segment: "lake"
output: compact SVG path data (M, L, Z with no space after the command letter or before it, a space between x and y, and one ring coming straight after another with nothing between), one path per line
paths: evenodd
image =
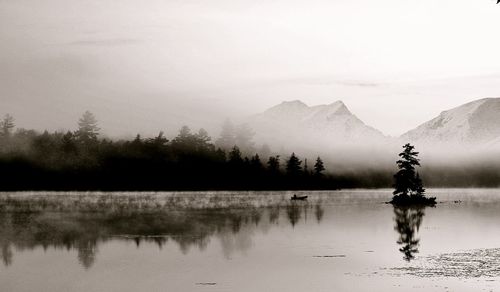
M62 193L38 192L0 193L0 291L409 291L500 291L500 189L431 189L427 191L441 202L434 208L394 208L384 202L390 199L392 190L361 190L318 192L200 192L118 193L74 192ZM294 194L309 196L307 201L293 202L288 199Z

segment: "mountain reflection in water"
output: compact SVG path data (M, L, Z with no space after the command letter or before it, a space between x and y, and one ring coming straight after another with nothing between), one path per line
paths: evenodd
M15 251L31 250L41 246L45 251L49 247L57 249L76 250L79 263L86 269L91 268L98 256L100 244L110 240L120 240L134 242L138 248L144 243L155 243L160 249L169 242L177 244L181 252L187 254L193 246L202 251L206 248L212 238L217 238L221 243L224 255L228 258L235 252L244 252L252 247L252 236L257 230L265 231L275 225L280 224L279 220L285 211L290 225L295 226L303 217L306 221L308 210L312 210L319 224L324 212L322 206L299 202L301 203L288 203L284 206L276 206L253 208L234 208L183 210L153 210L143 211L125 210L97 212L72 212L58 211L52 206L35 210L18 210L0 211L0 235L1 259L6 267L13 263Z

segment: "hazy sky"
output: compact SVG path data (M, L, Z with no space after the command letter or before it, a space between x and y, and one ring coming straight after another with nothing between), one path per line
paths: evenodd
M500 96L500 6L492 0L389 0L369 1L335 0L147 0L0 0L0 114L10 112L15 116L19 126L41 129L74 128L78 117L87 108L96 113L103 129L116 135L138 132L151 133L162 129L171 130L186 122L196 127L218 125L226 117L243 116L259 112L284 100L299 99L311 105L333 102L340 99L362 120L387 134L398 135L437 115L441 111L478 98Z

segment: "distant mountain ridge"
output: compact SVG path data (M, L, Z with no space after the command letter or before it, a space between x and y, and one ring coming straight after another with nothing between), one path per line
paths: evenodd
M391 138L386 136L380 131L366 124L350 111L344 103L340 100L325 105L309 106L300 100L286 101L272 107L261 113L251 117L250 124L264 141L278 140L281 144L308 141L308 143L347 144L374 143L381 144L401 141L432 145L444 143L454 143L458 145L477 145L490 148L500 146L500 98L483 98L459 106L443 112L438 116L405 133L398 138Z
M416 128L407 132L400 137L413 142L431 143L459 143L471 145L472 144L497 144L500 140L500 98L485 98L470 102L443 112L435 118L422 124Z
M381 141L387 138L381 132L374 128L367 125L352 113L343 102L339 100L327 105L309 106L299 100L286 101L272 107L260 114L253 116L250 123L256 131L267 139L279 140L283 142L287 142L297 140L311 140L319 143L324 142L334 142L337 144L349 143L361 140L374 140Z

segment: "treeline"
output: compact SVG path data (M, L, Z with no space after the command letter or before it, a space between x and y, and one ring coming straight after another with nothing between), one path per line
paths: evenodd
M293 153L284 160L278 155L271 155L269 147L263 146L260 150L262 154L257 153L251 139L253 135L252 130L243 125L235 127L229 122L225 123L220 137L214 143L206 131L202 129L194 133L186 126L181 128L178 135L169 141L161 131L156 137L144 139L139 134L132 140L113 140L101 138L97 120L92 113L86 111L78 122L77 131L39 133L33 130L15 129L13 116L6 115L0 123L0 190L208 190L253 190L294 189L336 189L342 183L327 174L323 161L318 156L311 167Z

